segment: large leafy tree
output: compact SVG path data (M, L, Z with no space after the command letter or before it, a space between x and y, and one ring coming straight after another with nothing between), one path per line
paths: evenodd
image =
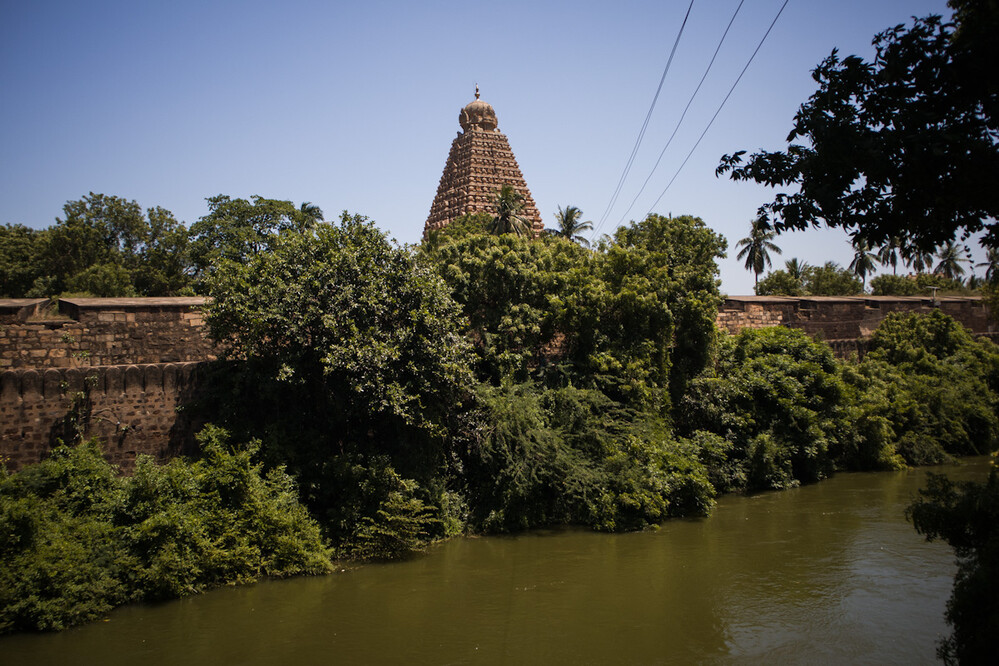
M300 478L305 501L322 519L338 544L351 539L358 527L376 519L391 508L381 505L395 497L395 509L412 515L387 517L388 524L399 517L421 522L421 505L409 494L437 477L446 463L444 455L470 384L468 344L461 332L461 315L446 286L431 269L418 263L410 252L392 243L365 218L343 214L339 224L320 224L301 230L272 230L256 243L268 249L242 256L220 256L204 282L212 299L206 318L209 333L232 362L224 378L231 386L214 393L230 402L210 410L239 432L249 432L263 439L263 454L273 461L284 463ZM424 496L439 506L441 499Z
M238 198L234 199L226 195L218 195L208 199L209 213L198 220L190 228L191 242L190 253L195 270L199 276L204 276L223 260L235 260L248 259L270 248L282 234L307 231L323 220L322 211L317 207L307 202L296 208L291 201L269 199L255 195L249 200Z
M751 225L750 235L738 241L736 246L741 248L737 255L738 260L745 259L745 268L754 273L754 283L758 284L760 275L767 267L771 266L770 251L781 255L781 249L772 241L776 235L764 218L760 217L753 221Z
M582 211L576 206L567 205L564 209L560 206L555 216L558 225L558 229L549 230L550 234L559 236L566 239L584 246L589 246L589 241L582 233L593 230L593 223L590 221L582 221Z
M42 276L42 270L38 260L38 253L42 232L22 225L2 225L0 229L0 297L23 297L31 288L36 279Z
M106 297L142 295L147 296L177 295L190 286L187 229L166 209L154 207L144 211L138 203L115 196L90 193L80 199L67 202L64 207L64 218L56 220L56 225L42 232L39 238L37 259L40 276L31 290L31 295L52 295L68 290Z
M952 239L985 230L985 244L993 246L999 243L999 191L994 182L999 165L995 67L986 55L995 51L993 36L999 27L999 12L991 0L958 1L957 27L934 16L918 19L909 27L898 25L874 37L875 57L870 63L857 56L841 57L836 50L812 72L819 89L798 109L785 151L762 151L744 159L745 151L723 156L717 174L728 173L734 180L753 180L781 190L772 202L761 207L761 213L771 220L776 231L803 229L823 223L859 234L876 247L894 236L905 237L926 252Z

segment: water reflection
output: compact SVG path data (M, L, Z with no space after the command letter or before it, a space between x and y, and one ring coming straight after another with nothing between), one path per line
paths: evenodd
M573 531L452 541L411 562L364 567L325 578L274 581L154 606L136 606L117 611L106 621L58 634L14 636L0 639L4 663L199 664L430 663L434 664L573 663L932 663L935 639L946 630L942 616L954 569L949 547L925 543L902 518L903 509L924 479L923 471L886 474L848 474L817 485L781 493L722 498L710 519L671 522L654 532L616 536ZM952 478L985 478L988 461L947 469Z

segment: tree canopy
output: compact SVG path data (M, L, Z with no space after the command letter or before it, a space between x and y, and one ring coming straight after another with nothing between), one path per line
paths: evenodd
M179 295L192 292L187 229L166 209L154 206L145 210L136 202L118 196L91 193L79 199L67 202L63 208L64 214L51 228L35 231L19 225L0 226L0 294L13 297L31 297L54 296L67 291L101 297Z
M898 25L875 36L875 57L870 63L857 56L841 57L835 49L812 73L819 89L798 109L785 151L760 151L745 159L745 150L723 156L717 172L738 180L750 180L785 190L759 209L776 231L801 230L823 223L863 237L874 247L893 237L904 237L927 253L959 235L963 238L984 229L986 246L999 245L999 188L994 186L999 164L996 70L987 55L996 53L993 36L999 28L999 10L988 0L958 1L957 24L944 23L938 15L915 20L911 26Z

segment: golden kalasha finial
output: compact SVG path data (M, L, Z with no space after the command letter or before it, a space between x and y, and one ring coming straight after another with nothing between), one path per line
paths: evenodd
M475 99L478 100L480 96L479 88L476 82L475 87Z

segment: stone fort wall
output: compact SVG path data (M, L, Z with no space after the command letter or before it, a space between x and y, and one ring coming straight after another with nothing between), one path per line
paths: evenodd
M952 317L978 335L996 334L999 329L990 318L987 306L980 297L904 297L882 296L826 297L731 296L726 298L719 311L716 322L720 328L736 334L742 329L781 326L801 329L813 336L828 341L855 340L869 336L889 314L897 312L929 313L936 309Z
M99 438L103 444L106 458L127 473L131 471L139 454L147 454L161 461L194 451L193 434L200 423L190 423L183 409L184 404L192 398L197 388L198 362L105 366L86 368L64 368L6 370L0 373L0 461L12 470L43 459L59 441L72 441L76 433Z
M129 299L60 299L57 313L52 313L47 299L0 299L0 461L12 470L43 458L60 441L71 441L77 432L102 440L107 458L128 473L139 454L148 454L161 461L193 450L193 434L200 424L191 422L182 407L196 393L200 365L215 358L214 348L204 333L203 298L137 298Z
M108 459L128 473L140 453L162 460L193 451L193 434L201 424L193 421L183 406L196 395L205 362L215 359L215 351L204 335L203 298L153 298L149 299L71 299L60 301L58 317L48 314L48 300L0 299L0 461L13 470L43 458L59 440L68 441L76 431L102 439ZM737 296L726 298L717 318L718 327L736 333L745 328L784 326L801 329L828 342L841 357L864 352L864 340L890 312L929 312L936 308L953 317L977 334L999 337L981 298L826 297L804 298Z

